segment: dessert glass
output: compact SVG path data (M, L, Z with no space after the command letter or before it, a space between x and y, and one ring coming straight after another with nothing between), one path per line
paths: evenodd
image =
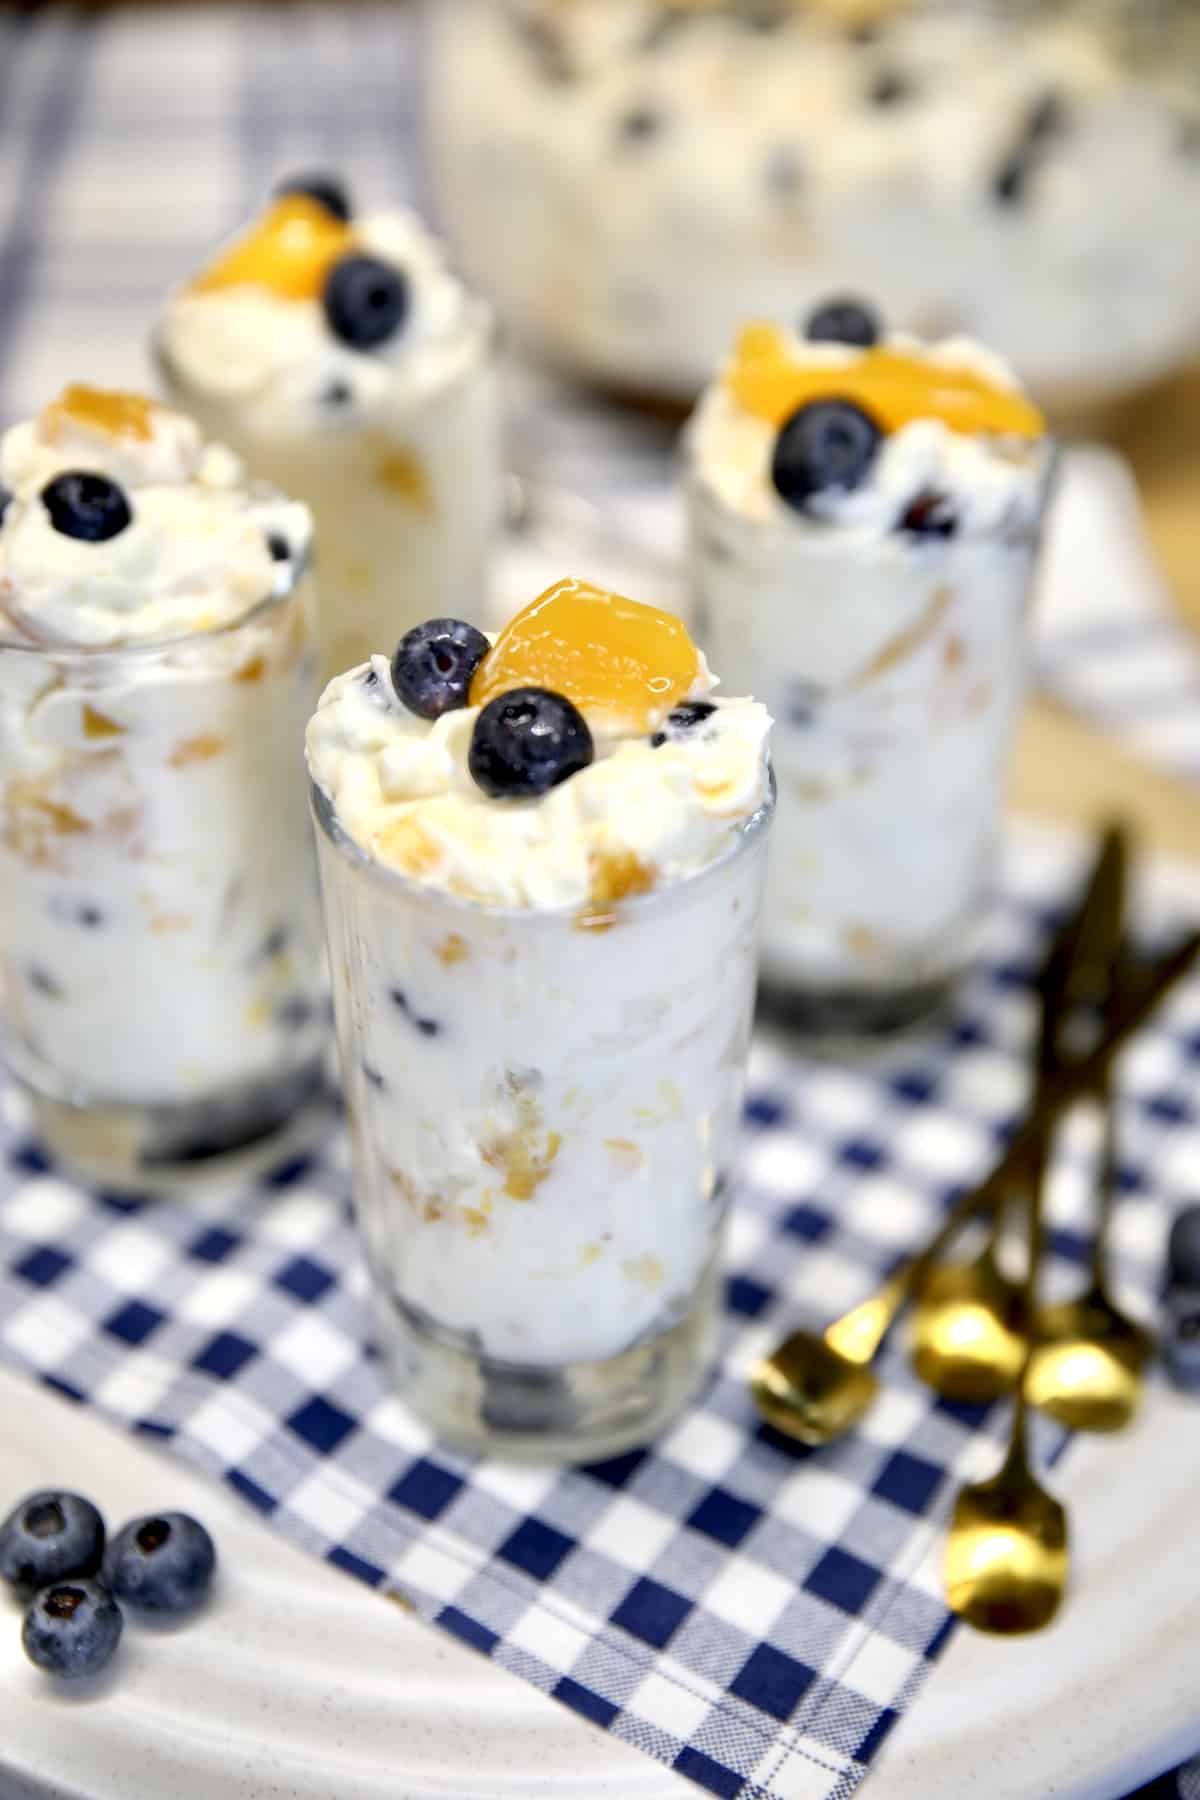
M660 1429L698 1379L714 1323L714 1275L751 1013L756 922L771 801L767 710L752 699L715 695L716 679L678 617L567 576L519 610L491 643L469 624L432 620L396 648L330 683L306 732L341 1057L355 1154L357 1199L385 1346L412 1405L444 1436L470 1448L557 1459L613 1454Z
M312 787L343 1074L355 1161L357 1206L383 1345L407 1400L442 1436L466 1448L522 1458L587 1459L613 1454L658 1432L694 1390L711 1350L717 1321L717 1270L752 1009L755 931L772 800L744 821L722 858L676 884L599 909L543 911L483 905L420 885L366 856L344 832L323 789Z
M967 339L925 345L902 334L885 335L872 309L846 300L817 313L801 335L761 322L747 325L702 400L687 433L690 581L699 638L730 686L759 695L773 717L780 812L764 904L762 993L773 1009L801 1028L855 1032L902 1026L937 1005L970 957L999 835L1005 762L1025 679L1025 619L1036 550L1055 460L1043 419L1000 360Z
M8 1063L31 1101L35 1125L54 1152L88 1176L115 1185L155 1185L266 1142L321 1089L326 1028L318 897L300 771L301 743L314 689L309 582L302 565L280 562L273 593L229 624L181 637L88 648L40 643L0 620L0 947Z
M774 717L773 755L779 798L761 933L761 993L770 1010L800 1029L855 1033L902 1027L937 1007L970 960L998 846L1007 755L1026 680L1026 616L1037 544L1035 532L1001 541L853 540L838 531L801 534L744 519L695 477L688 490L696 635L733 691L754 691Z
M233 447L253 475L308 506L314 520L319 568L317 614L322 683L432 614L471 618L487 588L488 552L502 506L498 384L492 315L484 302L466 294L437 260L434 243L409 214L337 222L301 196L278 199L247 236L254 267L207 290L212 272L170 298L152 345L161 385L174 405L200 422L207 436ZM336 337L321 308L320 285L327 263L367 251L408 284L409 312L386 340L364 348ZM280 239L292 233L303 246L305 231L312 237L311 269L284 271L296 292L276 292L269 285Z

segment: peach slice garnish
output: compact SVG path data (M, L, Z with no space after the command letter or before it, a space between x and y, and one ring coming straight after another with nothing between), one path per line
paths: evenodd
M322 205L304 195L290 194L275 200L256 223L190 283L193 292L207 292L243 285L261 286L283 299L317 299L332 265L354 245L354 234L350 227L330 214Z
M704 671L702 661L682 622L674 615L628 599L582 580L567 578L549 588L507 624L475 673L470 692L471 705L482 705L498 695L518 687L537 686L565 696L586 714L617 732L651 733L673 707L690 694Z
M1019 391L994 384L976 369L941 364L920 356L879 346L860 351L844 362L798 361L786 335L773 325L760 323L746 326L739 336L731 366L724 377L728 389L742 409L778 428L803 404L822 399L849 400L861 406L887 434L920 419L938 419L958 433L1041 437L1047 428L1042 413Z

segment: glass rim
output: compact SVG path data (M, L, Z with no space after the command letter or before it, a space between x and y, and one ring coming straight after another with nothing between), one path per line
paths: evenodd
M200 629L173 635L99 643L74 643L11 635L0 612L0 654L25 653L49 661L77 662L128 657L147 656L230 637L263 618L292 597L313 566L311 539L300 554L277 564L274 586L269 594L251 603L234 617ZM284 498L266 484L253 483L250 490L254 498Z
M309 774L310 808L319 833L357 873L384 891L408 900L433 901L467 917L508 921L576 921L587 901L551 908L506 905L464 897L428 883L416 881L399 870L386 867L364 850L342 826L331 798L317 780ZM777 784L773 762L767 754L765 794L756 809L738 824L722 854L701 868L661 889L613 902L611 909L623 918L669 908L675 897L689 892L736 861L763 839L776 810Z

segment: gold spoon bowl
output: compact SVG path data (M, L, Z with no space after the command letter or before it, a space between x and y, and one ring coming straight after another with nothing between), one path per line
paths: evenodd
M771 1356L757 1363L751 1373L750 1390L756 1408L767 1424L799 1443L813 1448L823 1445L847 1432L871 1406L879 1384L868 1364L853 1363L829 1344L824 1336L796 1331L776 1347Z
M1025 1356L1020 1290L997 1266L993 1239L973 1262L946 1264L936 1269L923 1286L913 1324L912 1362L917 1376L937 1393L957 1401L989 1402L1014 1388Z
M1027 1464L1023 1440L1016 1444L997 1475L960 1491L951 1523L944 1564L945 1593L950 1608L974 1628L990 1633L1014 1635L1043 1629L1054 1618L1065 1592L1068 1562L1067 1518L1062 1505L1038 1484Z
M1041 1309L1036 1322L1036 1338L1026 1386L1030 1402L1070 1429L1098 1432L1118 1431L1127 1426L1136 1412L1142 1389L1142 1372L1153 1351L1153 1340L1144 1329L1119 1311L1102 1291L1092 1290L1081 1297Z

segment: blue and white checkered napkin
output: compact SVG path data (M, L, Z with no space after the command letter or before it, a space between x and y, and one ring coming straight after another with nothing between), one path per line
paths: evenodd
M362 1270L348 1214L345 1146L333 1120L326 1153L280 1168L260 1182L161 1203L81 1190L48 1164L29 1137L16 1093L5 1094L0 1205L0 1354L123 1425L155 1435L227 1482L299 1543L372 1585L400 1590L425 1616L718 1795L825 1800L851 1792L950 1633L936 1577L919 1568L960 1480L988 1467L1004 1416L937 1402L910 1377L900 1344L886 1355L884 1394L856 1433L820 1453L798 1453L755 1424L743 1378L749 1360L789 1325L820 1322L863 1296L991 1160L1024 1095L1033 1007L1027 984L1047 922L1069 888L1064 854L1020 838L1012 845L1004 894L989 925L985 959L964 990L953 1021L882 1051L863 1068L801 1062L781 1044L757 1043L732 1225L725 1340L716 1381L659 1443L590 1468L533 1470L465 1460L437 1446L392 1397L368 1348ZM1194 980L1124 1061L1117 1266L1136 1303L1151 1295L1172 1191L1187 1192L1200 1135L1195 1079L1200 1060L1200 980ZM1067 1146L1053 1188L1052 1250L1061 1275L1087 1250L1086 1150ZM1169 906L1148 926L1171 928Z

